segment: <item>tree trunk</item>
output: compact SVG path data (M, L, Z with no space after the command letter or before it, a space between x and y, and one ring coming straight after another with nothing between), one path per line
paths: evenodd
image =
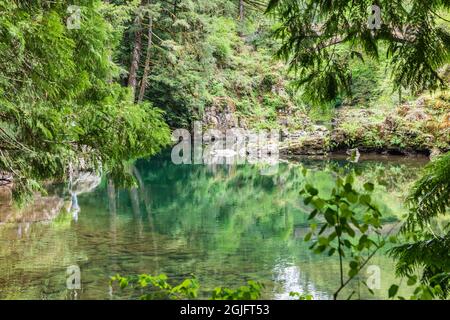
M242 22L244 19L244 0L239 0L239 20Z
M140 90L138 98L138 102L142 102L147 86L148 81L148 77L150 69L151 50L152 44L152 26L153 22L152 17L149 17L148 36L147 48L145 64L143 75L141 83Z
M135 94L137 83L137 75L140 61L142 45L142 29L141 27L142 23L140 14L138 13L134 21L134 28L136 28L134 35L134 42L129 73L128 82L128 87L132 88L133 95ZM142 0L141 5L144 5L145 0Z

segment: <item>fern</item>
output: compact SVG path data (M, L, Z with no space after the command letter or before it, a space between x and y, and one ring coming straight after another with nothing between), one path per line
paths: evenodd
M410 244L405 244L394 248L390 250L390 255L397 259L396 272L398 276L404 276L408 277L413 275L418 270L422 270L422 277L421 282L433 287L439 285L442 291L442 298L445 298L450 292L450 257L449 253L450 243L450 232L446 235L441 237L436 237L428 233L426 239Z
M416 182L408 199L409 206L412 208L404 228L406 230L411 230L417 226L422 228L434 218L447 212L450 204L450 152L448 152L426 166L424 174L421 179Z
M439 284L441 291L441 298L447 297L450 292L450 257L449 253L450 243L450 233L448 226L444 227L444 235L436 235L431 226L433 219L448 212L450 201L450 152L448 152L426 166L423 176L415 184L408 199L410 208L410 212L406 222L401 230L407 236L412 235L415 242L398 246L390 250L389 254L397 260L396 267L396 273L400 276L410 276L417 271L422 271L421 283L434 287Z

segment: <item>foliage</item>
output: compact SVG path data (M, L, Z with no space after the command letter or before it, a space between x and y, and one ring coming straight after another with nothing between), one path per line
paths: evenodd
M142 274L136 277L132 277L128 278L117 275L110 278L110 285L117 282L122 290L129 286L141 289L150 289L149 292L140 296L140 300L170 299L177 300L197 298L199 285L197 279L186 279L177 286L173 286L168 283L166 274L161 274L157 276L153 276L146 274Z
M260 283L249 280L247 286L242 286L236 289L232 289L224 287L219 287L215 288L211 296L211 300L255 300L259 299L261 295L261 290L265 287Z
M374 184L370 182L364 183L364 191L358 191L353 186L355 177L354 173L350 173L345 176L337 175L330 199L321 197L317 189L308 184L299 193L307 196L304 200L305 205L313 207L308 219L310 220L317 219L311 225L311 232L305 236L305 241L312 241L311 250L318 254L326 252L328 256L338 255L340 264L340 284L333 296L336 300L340 292L360 271L380 248L384 247L385 241L381 234L381 212L373 203L370 195L374 189ZM344 259L348 254L350 259L349 264L348 277L344 277Z
M435 149L444 152L450 149L449 131L450 127L442 119L447 118L445 108L439 108L441 104L448 105L446 93L438 93L432 97L423 95L413 101L403 104L395 108L391 106L374 108L365 108L350 106L346 106L340 109L336 119L336 124L332 137L333 148L337 149L358 148L363 151L370 151L387 152L399 154L418 153L431 154Z
M13 182L15 197L37 191L49 179L65 180L72 165L91 170L102 169L117 181L133 184L130 161L154 154L169 143L169 129L165 120L172 126L188 126L192 120L201 119L205 109L222 101L250 127L259 129L278 128L282 111L301 129L304 124L294 113L300 111L318 112L305 102L326 106L317 118L331 120L331 106L340 107L343 102L371 106L390 97L385 91L399 90L398 103L412 98L402 96L402 89L411 89L413 96L427 89L445 88L446 72L438 72L439 68L449 62L450 35L439 13L449 9L449 1L377 1L383 11L383 24L380 30L368 30L367 23L369 1L317 1L271 0L267 9L278 21L261 16L261 1L245 0L245 19L236 20L238 2L213 0L160 1L90 0L75 1L81 7L81 29L70 29L65 25L70 14L67 10L73 1L61 0L22 1L0 0L0 185ZM330 181L303 185L301 193L305 206L311 206L312 231L306 236L314 252L340 256L340 285L333 298L353 280L385 241L381 236L381 211L373 199L375 186L370 180L359 191L353 173L345 175L339 172L329 197L319 192ZM411 211L403 231L409 242L390 251L398 259L397 274L408 277L408 284L420 283L412 298L422 299L448 296L449 289L448 226L436 231L436 219L448 212L450 171L450 157L448 153L427 166L424 177L417 182L410 198ZM443 150L448 150L448 94L443 91L419 121L403 120L411 115L407 106L401 105L392 117L368 116L369 125L364 127L354 120L341 124L348 146L359 143L367 148L428 150L436 146ZM215 237L239 236L251 229L255 217L259 225L257 231L268 229L285 237L292 231L293 218L285 214L232 212L229 205L215 216L208 214L211 224L217 217L230 220L229 229ZM199 286L196 279L188 279L173 287L164 275L127 278L117 275L111 279L122 287L130 285L147 292L142 299L189 299L198 297ZM241 194L250 193L259 205L270 204L274 195L263 197L265 191L276 192L272 179L259 178L263 187L256 193L251 183L256 180L249 172L241 171L219 186L203 175L203 194L220 191L209 199L225 198L227 189L240 189L240 196L222 201L251 204ZM136 103L134 89L123 87L130 75L131 56L138 50L148 52L150 72L137 71L142 84L148 82L145 92L145 102ZM238 289L216 288L212 293L212 299L258 299L263 285L252 281ZM168 209L178 212L158 220L156 226L172 218L188 225L187 218L179 219L180 211L202 216L208 207L185 201L186 211L174 206ZM271 57L275 51L288 62L291 68L299 77L293 84L300 87L305 99L300 99L290 82L293 78L282 63L274 63ZM177 197L192 199L192 193L180 181ZM137 35L145 30L154 42L139 43ZM272 21L279 41L270 38L269 31ZM293 297L306 300L311 297L292 292ZM348 277L344 276L344 260L348 258ZM291 179L291 191L300 185L297 180ZM399 286L393 286L390 295L394 297ZM386 71L391 74L391 81L385 81ZM239 240L229 246L235 250ZM413 274L421 271L421 280ZM151 29L147 17L154 22Z
M414 185L409 198L409 203L412 209L407 221L406 228L409 229L419 226L423 228L426 224L430 223L432 219L445 214L450 206L450 151L430 163L424 170L423 175Z
M448 233L446 236L431 237L430 235L423 235L420 240L413 243L407 243L393 248L390 252L392 256L398 260L396 266L396 271L398 275L411 278L415 277L415 271L422 270L421 286L436 290L437 297L445 298L450 291L450 268L449 270L450 260L448 257L449 237Z
M308 294L303 294L296 292L290 292L289 295L290 297L294 297L298 299L299 300L313 300L313 296Z
M407 286L412 287L416 286L411 296L407 297L402 296L398 295L399 285L393 284L390 288L388 292L390 298L397 298L400 300L407 300L405 299L414 300L430 300L442 298L445 298L445 293L441 287L438 283L443 283L442 278L446 276L448 282L448 275L443 276L441 275L436 276L436 278L432 280L433 285L427 284L417 284L418 277L415 275L413 276L408 276Z
M147 79L149 84L145 92L145 99L166 112L164 116L171 127L188 127L193 121L201 119L208 108L213 107L218 100L226 101L228 106L251 127L257 126L270 127L276 126L276 111L293 105L296 94L293 90L287 89L289 76L284 73L284 64L274 63L273 54L275 45L268 32L271 20L263 15L259 5L254 2L244 4L247 11L244 22L236 20L237 7L238 1L203 0L199 1L183 1L174 6L168 2L155 0L149 5L139 5L154 21L152 47L150 48L151 68ZM120 44L119 59L123 65L129 65L131 52L133 48L134 33L138 27L130 23ZM118 7L127 6L126 2L117 0L113 4ZM142 51L148 50L147 45L143 45ZM121 77L125 80L128 74L124 73ZM142 24L141 31L148 27Z
M131 159L153 154L168 142L169 131L162 119L162 113L148 104L135 105L127 88L122 87L114 81L119 74L119 67L112 62L111 55L120 37L120 27L115 28L104 16L105 5L102 1L81 0L77 2L81 9L81 29L68 29L65 24L69 14L67 10L72 1L22 1L2 0L0 4L0 117L0 171L11 173L16 197L40 189L40 183L47 179L64 179L69 163L83 162L87 168L96 169L102 163L106 172L111 172L115 177L124 176L125 162Z
M343 95L351 95L352 77L350 65L353 60L369 58L377 59L383 55L382 49L386 48L385 52L388 56L390 72L396 88L409 88L416 93L425 89L435 89L444 84L437 70L450 60L450 35L447 29L440 23L439 10L448 10L450 6L448 1L437 0L424 2L419 0L407 1L399 1L394 4L388 0L376 1L382 12L382 23L380 28L370 29L368 25L370 14L369 9L374 1L322 1L270 0L267 11L277 17L279 21L274 31L275 35L283 41L277 55L290 63L290 68L300 76L296 84L303 88L306 98L316 104L329 102Z
M401 276L414 277L416 272L421 272L420 285L417 290L425 298L432 298L437 297L446 298L450 292L450 259L448 253L448 249L450 245L450 233L448 224L441 228L437 228L436 219L448 213L450 197L450 152L436 159L426 166L423 175L414 185L409 198L410 212L402 229L407 242L390 250L390 254L397 260L396 273Z
M140 296L141 300L169 299L175 300L190 299L194 299L198 297L199 283L195 278L190 279L186 279L176 286L173 286L168 283L168 278L164 273L157 276L152 276L147 274L143 274L135 277L123 277L119 275L111 277L110 283L111 287L116 282L122 290L130 286L139 289L144 289L148 292ZM242 286L236 289L232 289L223 287L216 287L211 294L211 300L257 300L261 295L261 291L264 286L260 283L249 280L247 286Z

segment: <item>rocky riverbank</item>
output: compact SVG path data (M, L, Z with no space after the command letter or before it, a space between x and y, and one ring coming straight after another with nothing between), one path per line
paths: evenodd
M383 110L344 108L339 112L335 120L335 126L330 136L332 150L358 147L363 152L375 151L380 153L401 154L410 154L419 153L433 156L450 150L450 95L441 94L435 97L423 97L412 103L407 103L389 110Z
M327 125L317 125L302 111L289 108L278 110L277 115L278 125L273 127L280 131L281 140L280 154L290 156L302 155L309 156L325 156L330 152L344 152L350 149L357 149L361 152L374 152L384 154L396 154L400 155L421 154L433 156L450 150L450 94L443 93L433 96L425 95L413 102L387 108L380 109L343 106L337 109L331 122ZM253 128L252 123L241 118L236 114L234 106L227 104L227 100L222 99L214 106L206 110L203 120L207 128L212 128L224 130L240 126L246 129Z

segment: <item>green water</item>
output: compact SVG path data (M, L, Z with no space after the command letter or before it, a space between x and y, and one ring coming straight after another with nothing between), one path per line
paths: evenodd
M305 182L296 161L280 165L277 174L270 176L261 175L259 168L251 165L233 166L173 165L168 158L162 157L138 161L135 166L142 187L132 190L117 190L105 180L94 191L79 195L78 200L81 209L76 220L68 213L63 213L51 221L11 223L0 224L0 299L108 299L127 298L138 293L109 291L108 280L113 274L129 275L144 273L156 274L165 273L176 282L193 274L199 279L203 297L216 286L238 287L250 279L264 282L263 298L287 299L290 291L309 293L316 299L329 299L338 284L338 258L312 254L302 239L307 231L307 209L298 195L298 190ZM417 176L425 161L415 158L376 157L354 164L341 160L299 160L309 170L306 180L316 185L324 195L331 190L333 176L330 167L355 166L362 169L362 180L378 181L375 192L387 225L391 225L404 211L401 200L410 184ZM381 290L375 290L375 297L381 298L386 296L387 289L394 280L391 260L380 253L371 264L381 267ZM78 265L81 271L81 290L74 292L66 288L66 268L71 265ZM363 297L368 297L366 291L355 283L350 287Z

